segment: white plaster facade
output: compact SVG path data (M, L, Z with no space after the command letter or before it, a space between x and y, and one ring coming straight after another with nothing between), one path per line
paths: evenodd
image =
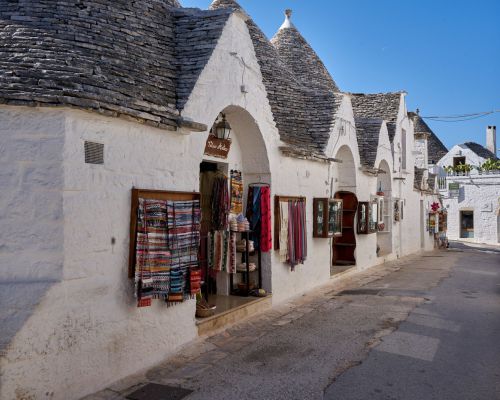
M441 193L444 207L448 210L448 229L447 236L451 240L469 241L479 243L500 244L500 171L480 172L473 170L466 176L454 174L450 175L445 172L443 167L452 166L454 157L464 157L467 164L477 167L483 164L486 160L464 145L455 145L438 163L434 170L442 177L446 179L446 184ZM461 230L461 214L464 211L473 213L474 229L473 237L466 237ZM451 182L459 185L458 196L452 194L448 189Z
M0 320L12 325L0 358L0 399L33 398L74 399L98 390L118 379L161 361L197 336L194 300L169 308L159 303L148 309L137 309L133 297L133 285L127 277L131 187L184 191L199 191L199 165L202 160L207 133L172 132L153 128L133 122L70 109L31 108L1 106L0 111L1 181L3 190L1 200L2 241L0 283L8 301ZM183 112L184 117L210 126L221 111L225 111L233 130L233 144L227 167L243 169L245 182L262 181L271 183L272 195L303 195L307 197L309 259L292 273L273 250L264 257L264 287L273 293L273 304L277 304L330 281L331 240L312 238L313 198L333 195L337 190L351 190L363 202L376 192L379 177L361 172L352 107L346 94L337 114L328 149L328 157L343 155L344 164L317 162L284 157L279 150L282 143L274 121L247 26L241 14L232 14L211 57L200 77ZM377 234L357 235L357 269L363 269L434 245L430 234L421 242L416 226L426 226L422 214L417 213L421 202L427 209L433 198L413 189L413 128L402 100L394 143L390 143L384 123L375 165L389 165L387 177L392 197L405 200L404 220L392 223L390 238L392 251L382 257L376 257ZM104 165L84 164L83 142L87 140L105 144ZM401 169L401 144L403 132L407 135L406 171ZM240 90L242 73L248 94Z

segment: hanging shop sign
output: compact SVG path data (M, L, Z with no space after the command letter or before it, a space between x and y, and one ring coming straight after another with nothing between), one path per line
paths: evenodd
M207 140L205 149L203 154L219 158L226 159L230 150L231 143L231 139L225 139L219 138L214 135L210 134Z

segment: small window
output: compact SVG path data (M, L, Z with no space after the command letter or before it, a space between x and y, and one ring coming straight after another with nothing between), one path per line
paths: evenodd
M465 165L466 163L466 157L462 156L463 157L454 157L453 160L453 166L456 167L459 165Z
M90 164L104 164L104 144L86 141L85 141L84 145L85 159L85 163Z

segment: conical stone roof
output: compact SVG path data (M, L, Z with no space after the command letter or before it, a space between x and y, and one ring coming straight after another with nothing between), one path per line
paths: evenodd
M277 33L271 40L271 42L277 50L279 55L293 73L303 84L313 88L328 90L335 92L340 92L340 91L330 74L317 54L296 28L291 21L291 10L285 10L285 21Z
M312 154L323 154L328 142L336 114L343 99L343 95L321 85L317 88L305 81L305 76L296 76L291 67L280 55L277 49L268 39L252 19L248 18L246 22L254 47L274 119L282 141L289 145L299 148ZM211 9L224 8L230 8L244 12L241 6L234 0L216 0L211 5Z

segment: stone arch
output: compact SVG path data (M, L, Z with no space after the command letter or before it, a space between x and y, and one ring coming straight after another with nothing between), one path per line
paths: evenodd
M221 170L229 174L231 169L236 169L242 172L244 188L244 203L246 203L248 189L248 185L252 183L266 183L271 185L271 175L270 162L268 154L266 142L259 126L256 120L249 111L239 106L233 105L229 105L222 109L217 115L213 116L212 122L214 124L220 112L224 114L231 127L231 138L232 142L228 157L225 160L203 155L203 161L216 162ZM262 286L267 292L272 292L271 252L261 254L262 270ZM221 279L217 278L217 287L228 287L228 277L224 275ZM218 292L220 294L230 294L227 292Z
M336 190L350 191L351 192L356 193L356 166L353 153L348 145L344 145L340 147L335 156L335 158L342 161L334 166L335 170L335 174Z

